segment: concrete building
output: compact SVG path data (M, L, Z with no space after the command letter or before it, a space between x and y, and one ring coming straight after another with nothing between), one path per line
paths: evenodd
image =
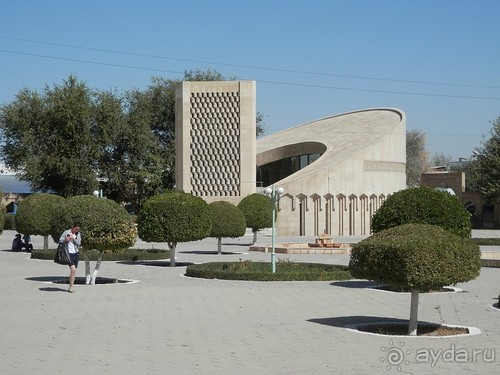
M203 198L209 202L217 200L225 200L236 204L244 197L256 191L256 167L255 160L256 120L255 81L184 82L176 86L176 188Z
M285 193L278 203L277 230L280 235L317 235L324 233L335 235L364 235L370 233L371 217L388 195L406 187L406 144L405 113L397 109L367 109L330 117L288 129L255 141L256 110L255 101L255 81L224 81L220 82L181 82L176 89L176 188L203 198L207 201L224 200L237 204L244 197L273 184L285 188Z
M276 133L257 141L257 179L264 186L273 185L283 187L285 192L278 204L277 226L279 235L317 235L324 233L335 235L365 235L370 233L371 217L388 195L406 187L406 120L404 112L396 109L367 109L325 118Z

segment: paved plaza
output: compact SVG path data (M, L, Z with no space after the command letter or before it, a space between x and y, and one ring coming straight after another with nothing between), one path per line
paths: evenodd
M418 321L478 327L481 331L480 335L439 338L422 337L412 338L363 334L349 330L347 326L361 322L391 320L403 321L409 318L410 297L409 293L392 293L369 289L370 282L359 280L336 282L257 282L196 279L184 277L185 267L152 266L119 262L103 262L98 276L111 278L132 279L139 282L127 284L76 285L74 294L66 293L67 286L49 282L67 277L69 268L47 261L29 259L29 254L9 251L15 231L5 231L0 237L0 298L2 317L0 321L0 374L12 375L79 374L306 374L497 374L500 357L500 311L492 307L500 293L500 268L483 268L478 279L458 286L464 292L421 294ZM223 251L235 254L215 256L217 245L214 239L178 245L177 262L200 263L213 261L270 260L269 253L248 252L251 235L237 239L223 239ZM306 254L277 256L295 261L348 264L349 255ZM500 236L498 231L474 231L473 236ZM166 248L165 244L147 244L139 242L136 246ZM43 238L33 237L34 248L42 248ZM260 235L259 244L270 244L271 236ZM334 239L344 242L357 242L359 237ZM84 277L84 266L81 262L76 277ZM278 238L277 242L297 241L292 238ZM300 242L312 242L312 238L300 238Z

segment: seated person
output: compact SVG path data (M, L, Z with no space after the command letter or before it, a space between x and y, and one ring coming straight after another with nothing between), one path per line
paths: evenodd
M23 243L21 239L21 234L16 234L14 239L12 243L12 250L15 251L21 251L23 247Z
M23 246L26 250L26 251L30 252L33 250L33 246L31 242L31 238L29 234L24 234L22 238L23 238Z

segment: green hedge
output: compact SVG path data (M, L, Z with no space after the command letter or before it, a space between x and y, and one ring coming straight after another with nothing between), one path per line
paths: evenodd
M168 259L170 256L170 250L150 249L122 249L115 252L104 252L102 260L105 261L136 261L157 260ZM44 250L34 249L31 254L31 259L53 260L55 256L55 249ZM100 252L94 250L87 251L90 261L97 261ZM80 261L84 260L83 252L80 252Z
M201 278L212 279L264 281L321 281L344 280L353 279L346 266L311 263L299 263L284 261L278 261L276 267L276 273L271 273L271 264L268 262L253 262L248 260L237 262L216 262L192 265L188 265L186 271L186 276Z

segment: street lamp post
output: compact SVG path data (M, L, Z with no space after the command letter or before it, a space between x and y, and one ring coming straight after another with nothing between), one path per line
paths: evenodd
M276 210L276 205L284 191L282 187L275 189L275 185L273 183L272 187L268 187L264 190L265 194L271 198L272 202L272 250L271 257L272 269L272 273L276 273L275 252L275 232Z

